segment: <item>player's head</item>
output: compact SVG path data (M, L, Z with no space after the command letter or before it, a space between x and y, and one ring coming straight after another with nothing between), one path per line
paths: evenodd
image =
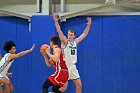
M58 45L59 41L59 38L56 36L52 36L50 39L50 46L52 47L54 45Z
M76 31L71 29L68 31L68 38L71 42L75 37L76 35Z
M8 53L10 53L15 54L16 52L16 45L13 41L9 41L7 42L6 42L3 48L5 52L6 51Z

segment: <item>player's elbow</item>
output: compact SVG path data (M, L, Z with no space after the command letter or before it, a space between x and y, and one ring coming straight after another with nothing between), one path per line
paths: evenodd
M47 66L50 67L52 66L52 63L48 63Z
M51 67L51 65L49 64L46 65L49 67Z

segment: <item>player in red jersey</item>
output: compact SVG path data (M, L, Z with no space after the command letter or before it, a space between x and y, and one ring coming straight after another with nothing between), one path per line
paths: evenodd
M61 93L63 92L59 91L59 88L63 86L64 86L64 85L68 80L68 76L69 78L68 74L68 70L64 60L63 61L63 56L61 48L59 48L58 44L59 38L55 36L54 36L50 38L50 46L49 48L49 45L47 49L46 50L47 56L45 55L43 55L46 63L48 67L52 66L53 65L55 70L54 74L53 74L50 76L48 78L45 82L42 87L42 92L45 93L49 93L48 90L49 87L52 86L53 86L52 89L53 92L56 93ZM50 48L51 46L52 50L53 48L53 54L50 53ZM47 58L49 57L50 59Z

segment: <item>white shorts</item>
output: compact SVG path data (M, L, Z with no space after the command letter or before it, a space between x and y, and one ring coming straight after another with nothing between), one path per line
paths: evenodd
M5 75L0 74L0 78L6 78L8 80L10 79Z
M1 73L0 76L0 78L3 78L4 77Z
M80 77L80 76L76 67L76 65L71 65L73 66L66 66L68 67L69 75L69 80L79 79Z

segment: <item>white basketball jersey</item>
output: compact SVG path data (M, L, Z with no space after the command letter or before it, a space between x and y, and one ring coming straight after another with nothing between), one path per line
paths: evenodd
M62 47L64 56L64 60L65 60L67 65L72 65L76 63L77 63L77 45L75 41L75 39L73 42L67 41L67 43L63 48L63 43L61 47Z
M0 72L4 77L6 75L10 67L14 60L10 62L8 62L8 57L9 57L11 53L6 53L0 62Z

